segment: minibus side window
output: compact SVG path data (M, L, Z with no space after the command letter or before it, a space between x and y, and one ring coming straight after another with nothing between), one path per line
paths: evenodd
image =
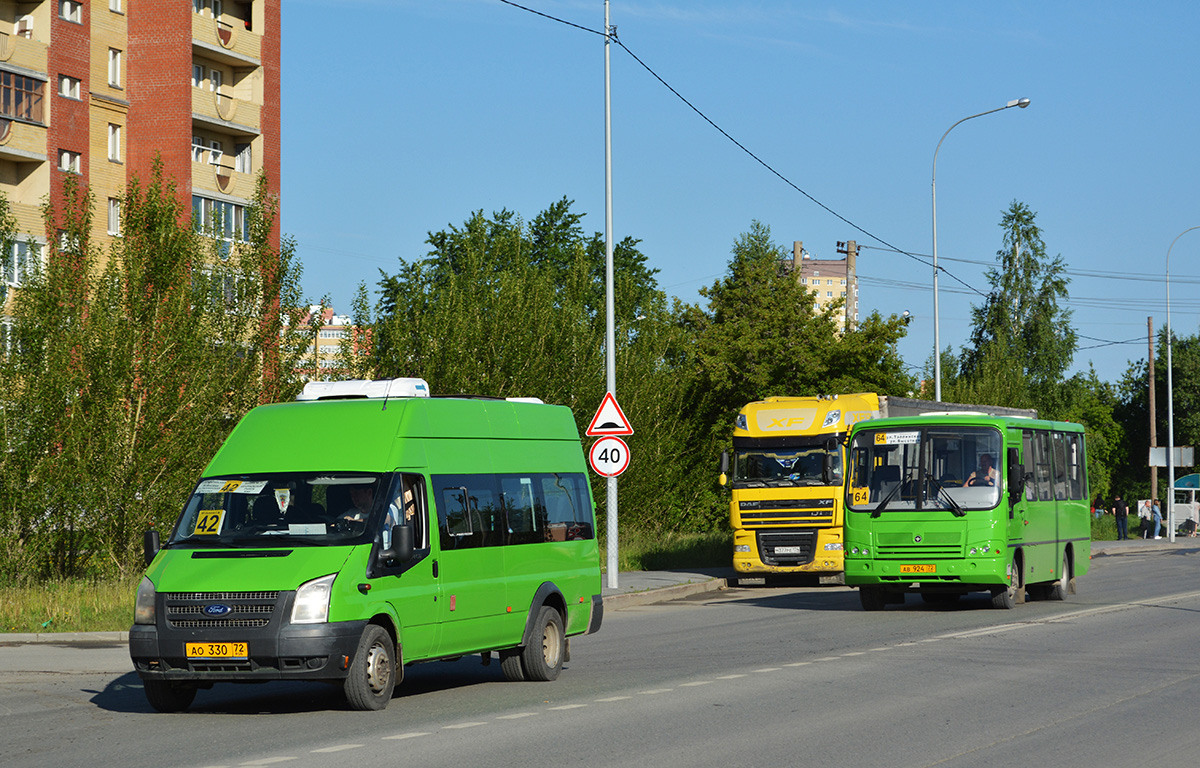
M494 475L441 475L433 478L437 494L440 536L442 548L448 550L500 545L504 543L507 527Z
M576 474L547 474L539 476L546 523L545 541L561 541L594 538L593 518L582 475Z

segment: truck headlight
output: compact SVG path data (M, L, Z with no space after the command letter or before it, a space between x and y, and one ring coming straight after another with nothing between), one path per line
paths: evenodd
M143 577L139 585L136 596L134 624L145 625L154 625L156 621L156 588L148 577Z
M336 573L301 584L297 591L291 615L291 623L296 624L321 623L328 621L330 596Z
M751 550L750 546L742 544L743 545L734 545L734 553L749 553Z
M832 542L824 544L824 551L839 551L843 550L843 544L840 542Z

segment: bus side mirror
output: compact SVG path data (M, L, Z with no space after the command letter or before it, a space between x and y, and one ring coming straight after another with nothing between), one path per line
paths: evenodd
M153 560L160 548L160 538L158 530L153 527L145 531L143 538L143 556L145 565L149 565Z
M391 547L379 551L378 558L381 563L385 561L392 560L399 562L406 562L412 559L415 551L414 532L411 525L394 525L391 529Z
M729 455L728 451L723 451L721 455L719 483L724 487L728 481L727 475L729 468Z

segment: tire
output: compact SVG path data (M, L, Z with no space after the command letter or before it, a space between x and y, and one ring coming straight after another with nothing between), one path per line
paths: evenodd
M543 605L539 610L530 643L523 648L520 655L521 666L526 680L547 682L555 680L561 670L565 653L565 635L562 618L556 609Z
M396 680L395 645L389 633L382 626L371 624L366 627L359 641L354 658L344 683L344 693L352 709L363 711L378 711L386 707L392 695Z
M1069 584L1069 561L1066 553L1064 552L1059 580L1049 585L1046 592L1046 598L1050 600L1061 601L1065 600L1068 592Z
M143 687L147 700L156 711L164 713L174 713L186 711L195 699L197 688L193 685L174 683L157 679L153 680L143 680Z
M521 662L521 649L512 649L500 652L500 662L502 671L505 679L511 682L522 682L526 680L525 674Z
M859 586L860 601L864 611L878 611L883 610L886 604L886 600L882 588L873 586Z
M1024 603L1025 589L1020 561L1015 557L1013 558L1008 587L996 588L992 593L992 606L997 609L1010 610L1020 603Z

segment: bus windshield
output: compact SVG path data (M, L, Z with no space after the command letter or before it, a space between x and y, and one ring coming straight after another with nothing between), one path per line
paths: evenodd
M182 512L168 546L221 547L231 546L320 545L357 543L367 531L369 518L385 495L387 482L377 473L283 473L202 479Z
M842 480L841 446L828 450L823 443L803 446L736 448L733 477L734 487L786 487L840 485ZM828 453L831 460L830 476L825 478L824 469L825 458Z
M868 512L875 516L898 510L945 510L958 516L968 511L994 508L1000 500L1002 443L999 430L984 427L915 426L859 431L850 446L850 476L846 491L847 509L856 512Z

